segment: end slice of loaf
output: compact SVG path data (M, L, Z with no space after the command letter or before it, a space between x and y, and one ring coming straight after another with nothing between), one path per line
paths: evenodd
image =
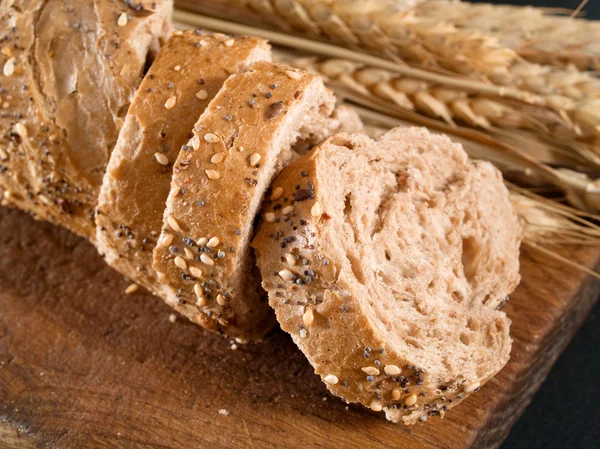
M141 80L146 64L154 57L160 42L170 34L170 16L172 12L172 0L157 0L153 2L137 2L136 9L124 2L0 1L0 27L3 35L0 82L3 110L0 116L0 189L4 190L3 204L16 206L31 213L34 217L61 225L93 241L95 237L94 212L103 175L128 107Z
M283 329L288 331L332 393L349 402L358 402L376 411L384 410L389 420L414 423L431 415L442 415L486 382L506 364L510 351L509 321L504 313L491 307L512 291L519 279L518 262L521 228L497 169L487 163L470 161L460 145L443 136L432 135L424 129L394 129L375 141L363 135L342 134L333 137L283 170L273 183L271 197L263 207L261 224L253 245L269 300Z
M253 62L271 59L270 47L264 40L252 37L232 38L222 34L204 34L192 30L174 35L161 50L138 90L129 111L103 181L96 218L97 230L97 246L109 265L157 294L161 290L152 266L152 252L160 233L165 205L170 188L173 166L182 147L190 139L195 122L231 74L247 69Z
M317 76L264 61L255 64L245 73L231 75L194 127L194 136L182 150L175 165L171 188L165 211L163 232L154 251L154 268L168 289L168 302L193 321L209 329L241 339L259 340L274 323L274 318L260 285L260 279L250 247L254 221L265 192L273 178L283 165L297 156L291 147L299 140L310 141L311 136L326 131L334 108L334 96Z

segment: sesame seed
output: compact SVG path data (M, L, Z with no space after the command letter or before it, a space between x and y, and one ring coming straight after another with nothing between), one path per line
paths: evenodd
M120 27L124 27L128 22L128 17L126 13L124 12L120 14L117 21L117 25Z
M361 370L370 376L375 376L380 374L380 370L374 367L368 366L366 367L362 367Z
M284 191L282 187L278 187L274 188L270 198L271 201L275 201L282 197Z
M378 412L382 411L383 408L381 404L377 402L373 401L370 405L371 410Z
M194 255L192 251L188 248L184 248L184 252L187 258L189 259L193 259L194 257Z
M200 146L200 140L198 136L194 136L191 140L190 143L192 147L194 150L198 150Z
M157 151L154 155L154 156L158 163L165 166L169 164L169 160L167 156L162 153L158 152Z
M305 329L300 329L299 333L301 338L303 339L307 337L308 333L309 332Z
M177 232L181 232L181 228L179 224L175 218L171 215L169 215L167 219L167 222L170 227Z
M202 246L207 244L208 240L206 237L203 237L198 240L198 245Z
M172 109L175 105L177 101L177 97L176 96L172 96L166 100L165 105L164 105L166 109Z
M224 159L226 155L226 153L224 152L218 152L220 153L215 153L211 158L211 163L216 164L214 165L221 163Z
M398 366L394 365L386 365L384 369L384 372L388 375L392 376L396 376L400 374L401 373L401 369Z
M3 68L3 74L8 77L13 75L15 71L16 59L13 57L8 59Z
M178 65L174 67L174 71L180 71L181 67L182 66Z
M174 239L174 236L171 234L163 234L162 240L161 244L164 246L170 246Z
M229 415L229 411L225 409L219 409L218 412L219 414L227 416Z
M205 100L208 98L208 94L206 90L202 89L204 90L200 90L196 93L196 97L201 100Z
M202 307L202 306L206 305L206 298L205 300L204 296L198 296L197 299L196 304L198 307Z
M250 157L250 166L254 167L255 166L258 164L261 159L261 155L257 153L253 153Z
M17 134L23 138L26 138L28 135L27 129L25 125L24 124L19 122L19 123L16 124L14 129Z
M415 405L417 401L417 395L413 393L414 394L409 395L404 401L404 403L405 405L410 407Z
M230 47L234 44L235 40L231 38L232 39L228 39L223 42L224 45L228 47Z
M281 212L282 212L283 215L288 215L292 212L294 211L294 206L287 206L283 208Z
M311 215L315 218L319 218L322 216L323 212L323 208L320 202L318 201L316 201L312 207L311 210Z
M206 133L204 136L204 140L209 143L215 143L219 142L220 139L219 138L216 134L212 133Z
M187 264L184 258L180 256L176 256L174 260L174 264L179 268L183 270L187 270Z
M303 321L306 326L309 326L313 324L315 318L313 309L308 309L303 315Z
M197 267L193 266L191 266L189 270L192 276L198 278L202 277L203 273L201 269Z
M474 382L474 383L467 385L464 389L465 393L470 393L474 391L478 388L480 387L480 382Z
M286 269L279 271L278 274L283 280L288 281L292 279L293 273L289 270Z
M208 178L212 180L215 180L220 178L220 175L218 171L211 169L207 170L205 172Z
M303 75L299 72L291 70L288 70L284 73L290 78L296 80L300 79L302 76Z
M265 221L270 222L274 222L275 218L275 213L272 212L268 212L264 214L264 217Z
M198 298L203 298L203 291L202 287L200 283L196 283L193 288L194 292Z
M137 284L133 283L132 282L125 290L125 294L131 294L135 292L139 289L139 286Z
M400 399L401 395L401 391L398 389L393 389L392 392L392 398L397 401L398 400Z
M206 246L213 248L219 245L220 241L219 238L215 237L213 237L207 242Z
M200 258L203 263L207 265L212 266L214 265L214 263L213 259L209 256L207 254L203 253L204 254L201 254Z
M288 253L285 256L287 263L292 266L296 264L296 259L292 254Z
M224 306L226 303L224 296L222 294L218 294L216 298L216 301L219 305Z
M171 323L175 323L177 319L177 316L174 314L170 314L169 316L169 320Z
M338 377L332 374L327 374L329 375L324 376L323 380L327 383L333 385L337 384L339 381Z

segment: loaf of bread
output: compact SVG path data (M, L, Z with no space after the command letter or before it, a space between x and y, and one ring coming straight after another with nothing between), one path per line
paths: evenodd
M332 393L349 402L359 402L378 412L384 409L389 420L413 423L433 415L441 415L482 385L506 364L510 352L509 319L495 307L513 290L519 280L518 261L521 228L498 171L487 162L471 162L460 145L420 128L392 130L375 142L360 134L341 134L331 138L283 170L275 180L262 210L259 230L253 243L264 286L283 330L288 331Z
M194 127L194 136L180 154L175 164L173 178L165 212L163 232L154 251L154 266L161 282L169 287L168 302L193 321L211 329L242 340L258 340L275 322L260 286L260 280L249 244L253 231L253 222L267 188L276 172L297 155L292 148L296 141L309 142L313 136L326 134L329 129L340 127L339 118L334 125L328 124L334 108L334 97L319 78L308 73L266 62L258 62L248 72L230 76Z
M505 365L510 353L509 319L498 309L518 283L521 229L498 170L486 162L470 161L461 146L423 129L395 129L375 141L363 135L343 132L361 130L362 124L352 108L334 108L335 99L318 76L270 62L270 46L259 38L204 34L197 31L178 32L167 43L172 0L94 1L0 1L0 26L6 31L0 41L0 191L2 203L29 211L34 217L57 223L93 241L112 267L154 292L195 323L241 341L260 340L278 319L334 395L385 412L388 419L411 424L446 412L487 381Z
M93 238L95 234L93 213L105 168L121 127L124 116L146 66L158 49L160 41L170 34L171 0L146 0L134 2L87 1L3 0L0 4L1 53L0 96L3 108L0 114L0 187L3 191L3 204L15 206L30 212L34 217L62 225L83 236Z
M152 268L152 252L161 229L166 200L169 192L174 163L183 145L189 142L194 124L230 74L244 70L255 61L271 59L270 47L264 40L252 37L232 38L222 34L205 34L191 30L175 34L160 51L138 90L127 115L115 149L112 154L102 186L97 211L97 246L109 265L151 291L161 294L161 287Z

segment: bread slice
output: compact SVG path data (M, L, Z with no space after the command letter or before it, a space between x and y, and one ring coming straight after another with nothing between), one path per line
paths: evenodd
M182 147L192 136L192 129L197 119L231 74L245 69L255 61L271 59L270 47L265 40L252 37L233 38L222 34L203 34L192 29L173 36L161 50L142 83L127 114L123 128L107 169L101 189L97 213L97 246L109 265L150 290L159 293L161 289L152 266L152 252L161 230L165 205L170 188L173 166Z
M264 61L253 65L248 72L231 76L194 126L194 136L181 152L175 165L171 188L165 211L163 231L154 252L154 266L161 282L168 286L168 302L193 321L209 329L243 340L259 340L275 321L266 299L249 245L253 232L253 223L266 190L277 171L297 155L291 148L296 141L310 141L311 136L326 132L334 107L334 96L317 76Z
M492 307L512 291L519 279L518 262L521 228L497 169L485 162L471 162L461 147L444 136L434 135L421 128L393 129L376 141L360 134L341 134L333 137L283 170L273 183L271 199L265 202L257 235L253 242L264 285L282 328L290 334L332 393L349 402L359 402L376 411L384 410L388 419L412 424L431 415L441 415L485 383L506 364L510 352L509 319ZM483 204L494 198L494 206Z
M134 2L50 2L37 0L24 2L4 1L0 2L0 27L3 31L0 60L3 73L0 77L0 95L3 106L0 113L0 187L3 191L3 204L15 206L30 212L34 217L59 224L83 236L95 239L95 229L93 213L106 165L117 138L125 113L142 78L145 67L155 54L161 41L170 34L171 0Z

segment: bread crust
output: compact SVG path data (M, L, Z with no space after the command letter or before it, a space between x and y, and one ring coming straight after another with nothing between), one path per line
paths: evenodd
M93 240L95 236L93 213L104 171L131 99L141 80L145 64L158 48L159 42L170 33L169 19L172 9L172 0L144 0L129 8L125 2L91 1L83 2L34 0L26 2L7 0L0 3L0 28L7 31L1 42L0 64L4 70L0 77L0 96L5 107L0 114L0 188L4 190L2 203L29 211L34 217L56 223Z
M251 37L232 38L223 34L207 34L192 30L174 34L161 50L141 84L125 119L125 123L107 169L101 190L96 218L97 228L97 247L109 265L151 291L161 294L161 286L152 267L152 252L161 230L166 199L169 193L174 164L183 145L189 142L194 124L230 74L245 70L251 64L260 60L271 60L270 46L262 39Z
M344 134L333 137L283 170L271 186L282 193L277 201L265 201L256 237L252 243L263 279L263 284L282 329L289 333L333 394L348 402L358 402L376 411L384 410L388 419L412 424L433 415L442 415L486 382L504 366L510 354L509 321L501 311L492 309L518 282L518 251L522 230L497 170L485 162L485 177L480 174L481 162L471 163L459 144L453 144L446 136L433 136L423 129L396 129L374 142L365 136ZM373 241L359 248L362 259L347 252L357 246L346 242L354 239L341 224L358 207L354 202L359 190L371 193L389 181L390 170L379 170L402 153L413 153L402 170L395 172L400 191L387 196L389 206L382 204L375 210L358 204L361 227L374 227ZM462 271L460 256L462 238L472 238L491 249L492 266L506 268L500 283L493 278L497 271L478 268L476 281L472 286ZM397 231L385 222L395 215L427 223L428 203L444 219L433 227L398 229L402 251L412 260L389 272L385 259L393 261L396 255L382 252ZM484 347L471 350L453 335L440 337L448 340L442 348L465 362L446 361L453 369L443 367L435 346L416 349L429 343L411 335L437 334L443 329L463 329L454 322L464 324L464 339L482 340ZM419 233L442 233L448 231L444 248L458 255L458 259L438 260L435 251L419 260L412 248L420 246ZM496 216L477 217L478 189L483 186L497 198ZM411 316L431 316L427 329L411 329L412 324L396 313L403 301L414 304ZM443 298L426 300L430 274ZM406 276L407 284L373 282L381 276ZM342 175L345 165L361 161L352 181ZM489 239L499 239L491 246L484 242L475 230L477 226L493 234ZM283 203L294 206L294 214L285 218L280 211ZM440 154L437 165L427 156L427 152ZM377 239L379 231L392 230L383 241ZM427 187L433 181L441 185L435 193ZM370 179L359 184L347 186L362 176ZM420 211L411 216L404 214L414 206ZM504 226L511 228L505 234L496 232ZM452 288L463 296L452 297ZM424 268L412 272L410 265ZM382 302L387 313L378 308Z
M258 340L274 325L274 317L260 288L260 281L249 246L253 222L266 189L275 173L290 160L297 156L291 149L294 142L327 129L327 122L334 108L334 97L318 77L280 65L259 61L248 72L231 76L194 127L194 136L180 154L176 164L164 218L163 232L154 251L154 267L161 281L169 287L168 302L193 321L209 329L243 340Z

